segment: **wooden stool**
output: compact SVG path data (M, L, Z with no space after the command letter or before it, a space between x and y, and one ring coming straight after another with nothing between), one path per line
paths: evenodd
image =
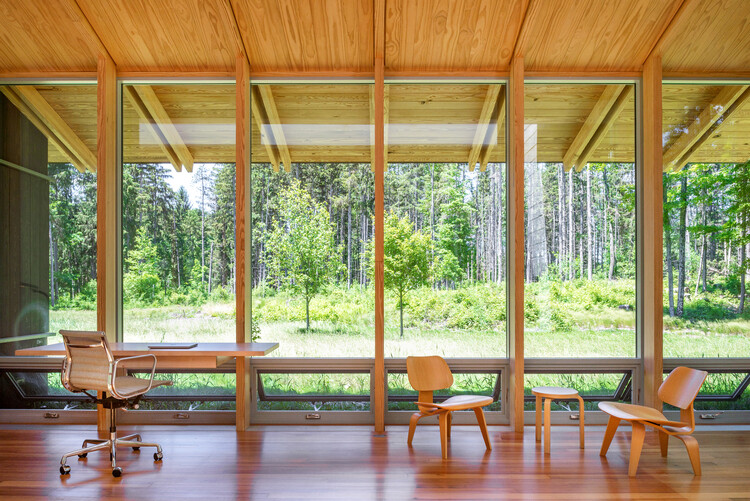
M558 387L534 387L531 392L536 396L536 440L538 443L541 439L542 416L541 413L542 409L541 407L542 399L544 399L544 425L545 430L544 445L544 451L546 455L550 453L551 404L554 399L577 399L579 404L580 448L584 449L584 407L583 400L575 389Z

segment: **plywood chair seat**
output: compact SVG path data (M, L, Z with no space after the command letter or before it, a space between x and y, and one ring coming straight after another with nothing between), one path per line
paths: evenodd
M456 411L461 410L466 410L474 408L478 406L483 407L489 405L493 402L492 398L487 396L465 395L458 395L449 398L440 403L424 402L416 402L419 407L432 407L438 410Z
M651 407L615 402L599 402L599 409L621 420L630 421L642 421L650 423L654 425L658 428L662 428L668 433L672 435L683 434L690 434L692 431L690 423L685 423L677 421L671 421L659 411Z
M664 402L680 409L680 421L672 421L666 418L662 412L654 408L630 404L607 402L600 402L598 405L601 410L610 415L600 452L600 456L605 456L620 422L627 421L632 425L631 448L629 466L629 475L634 476L637 470L645 434L645 425L658 430L662 456L667 457L669 436L675 436L685 444L695 476L701 475L701 469L698 442L691 435L695 428L695 421L693 403L707 375L707 372L678 366L665 379L658 391L658 397Z
M451 413L455 411L472 409L476 416L487 450L491 450L491 446L482 407L489 405L494 401L491 397L474 395L459 395L451 397L440 403L434 403L433 398L433 391L449 388L453 383L453 376L445 360L438 356L429 356L425 357L407 357L407 370L409 381L412 387L419 392L417 404L419 411L411 415L407 444L411 446L417 422L423 417L438 415L439 421L442 457L447 460L447 442L449 438L452 420Z

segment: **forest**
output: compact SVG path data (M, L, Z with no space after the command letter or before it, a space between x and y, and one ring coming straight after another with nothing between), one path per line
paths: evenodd
M505 348L505 165L490 164L485 172L470 172L460 163L390 164L385 176L386 240L386 342L393 357L428 346L447 356L503 356ZM373 299L371 277L374 193L372 173L368 164L296 164L290 173L273 171L268 164L252 165L252 262L253 320L261 335L283 341L282 355L319 356L301 341L311 333L324 341L328 355L364 356L372 352ZM635 356L635 173L633 164L591 164L581 172L565 172L561 164L526 164L526 314L528 356ZM234 287L234 164L197 164L188 188L170 185L171 167L158 164L126 164L123 169L122 194L124 336L171 338L233 337ZM664 212L665 356L725 356L747 348L747 343L727 342L750 324L744 309L750 214L748 165L696 164L664 176ZM51 164L50 213L51 304L54 310L74 312L68 319L83 318L95 308L96 242L96 178L64 164ZM174 329L175 318L184 321L184 329Z

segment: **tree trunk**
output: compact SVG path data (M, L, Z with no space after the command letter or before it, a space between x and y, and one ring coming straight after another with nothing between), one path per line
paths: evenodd
M571 168L568 173L568 256L569 280L574 280L575 237L574 233L575 225L573 215L574 214L573 207L573 169Z
M399 291L399 298L400 320L400 337L402 340L404 336L403 319L403 311L404 307L403 302L403 291Z
M558 164L558 236L558 249L557 262L560 275L563 280L565 277L565 273L563 268L564 256L564 239L565 235L564 216L563 198L564 186L564 169L562 164Z
M670 317L675 317L673 286L673 270L672 247L672 235L671 218L667 204L667 195L670 184L669 174L664 174L663 191L663 202L665 209L664 208L663 220L664 236L666 248L667 271L668 277L668 290L669 312Z
M591 168L589 165L587 168L586 184L587 198L587 260L588 258L587 267L587 274L588 280L592 280L593 276L592 246L592 219L591 196Z
M351 249L351 201L350 197L347 197L348 206L347 211L348 215L347 216L347 288L350 289L351 287L352 277L351 268L352 270Z
M746 245L744 242L741 246L740 257L740 295L739 312L741 315L744 311L744 308L746 292L746 286L745 282L746 278ZM743 235L744 237L744 230Z
M311 298L307 296L305 297L306 305L306 330L309 334L310 328L310 321L309 306L311 299Z
M702 245L701 257L701 261L702 273L698 276L702 277L702 291L705 293L707 289L707 257L708 251L707 246L708 244L707 239L707 235L705 232L705 228L707 224L707 205L704 198L704 200L702 209L703 213L703 221L704 229ZM704 192L704 197L706 195Z
M212 290L212 268L213 260L214 242L211 242L210 253L209 267L208 276L208 293L210 294Z
M685 286L686 258L686 226L687 204L687 177L683 175L680 182L680 207L678 237L678 289L676 315L682 317L684 309L684 290Z

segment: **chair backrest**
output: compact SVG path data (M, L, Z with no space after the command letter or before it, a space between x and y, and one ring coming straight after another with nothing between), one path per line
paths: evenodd
M62 381L64 386L71 391L91 390L96 391L109 391L110 373L113 361L114 360L106 339L105 333L100 331L67 331L61 330L60 333L63 338L66 350L66 359L63 366Z
M448 365L443 358L437 356L413 357L407 357L407 370L409 382L414 389L420 392L430 392L447 388L453 385L453 377Z
M703 371L681 366L671 371L658 390L658 395L661 400L666 403L684 410L688 408L694 401L708 373Z

